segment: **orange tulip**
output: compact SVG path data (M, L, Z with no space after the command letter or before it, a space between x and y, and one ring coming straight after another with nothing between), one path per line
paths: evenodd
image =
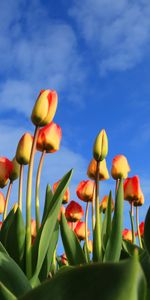
M128 241L132 242L132 231L127 229L125 229L122 231L122 235L123 239Z
M79 220L83 217L84 213L83 209L81 205L74 201L71 201L67 207L66 206L65 215L67 220L71 222L75 222Z
M36 222L33 218L31 221L31 235L34 239L35 238L37 233L36 230Z
M32 112L31 119L34 124L34 125L42 127L50 123L53 119L56 112L58 101L58 99L56 91L52 90L42 90L39 95L35 104Z
M87 202L92 202L94 189L95 189L95 182L94 182L91 180L87 180L85 181L81 181L77 187L76 192L77 195L79 199L84 201Z
M145 223L143 222L141 222L139 226L140 235L143 237L144 233L144 229Z
M16 152L16 159L19 164L23 164L24 165L29 164L30 160L31 151L33 142L33 136L29 133L25 133L21 138L18 144L18 146Z
M48 153L52 153L58 151L60 147L60 143L62 138L62 132L61 127L53 122L51 122L51 123L40 129L39 131L37 143L37 150L41 151L45 151L44 150Z
M109 175L108 170L106 164L106 160L104 159L105 160L101 161L100 165L99 176L99 180L105 180L109 179ZM96 176L96 173L97 163L95 159L92 159L88 167L87 173L88 177L95 180Z
M105 195L100 203L100 207L102 210L104 214L108 205L108 201L109 197L108 195ZM114 202L112 198L111 199L111 206L112 212L114 209Z
M129 201L133 201L137 202L140 201L141 198L143 194L142 193L140 185L140 181L138 176L134 176L130 178L127 178L124 182L124 199Z
M104 129L102 129L96 138L95 143L94 141L93 152L93 156L96 161L102 161L107 156L108 150L108 140L107 135Z
M6 201L4 196L2 192L0 190L0 213L1 215L4 211L5 205L5 201Z
M113 178L117 180L118 179L122 178L126 179L128 175L129 170L130 172L130 167L126 158L124 155L117 155L117 157L116 155L112 161L112 165L111 174Z
M78 221L76 226L74 230L74 231L79 239L80 240L85 240L85 222ZM90 235L90 231L88 228L88 237Z
M5 157L0 157L0 188L2 188L7 185L10 175L13 169L13 165L11 161Z
M70 197L70 193L69 188L67 188L65 194L64 194L62 203L65 204L69 202ZM58 181L55 183L54 182L53 188L54 193L55 192L60 182L60 180Z

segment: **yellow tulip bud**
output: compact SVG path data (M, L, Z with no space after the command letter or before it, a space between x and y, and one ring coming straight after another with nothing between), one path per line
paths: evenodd
M29 133L25 133L20 140L18 144L17 150L16 153L16 159L19 164L23 164L24 165L29 164L31 152L33 141L33 136Z
M40 93L39 97L38 97L33 109L31 117L31 119L34 124L34 125L42 127L50 123L53 119L56 112L57 107L58 99L56 91L46 90L42 90Z
M15 180L19 177L20 171L20 165L17 161L15 157L14 157L12 161L13 167L13 169L11 173L9 179L11 180L9 181L14 181Z
M109 179L109 175L106 163L106 162L105 158L102 162L101 160L99 172L99 180L105 180ZM95 159L92 159L88 167L87 174L88 177L95 180L96 176L96 173L97 163Z
M102 130L101 131L96 138L93 148L93 156L96 161L102 161L107 156L108 150L108 140L107 135L104 129Z

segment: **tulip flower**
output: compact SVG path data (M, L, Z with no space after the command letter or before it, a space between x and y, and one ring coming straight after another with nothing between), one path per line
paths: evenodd
M126 179L128 175L129 170L130 172L130 167L126 158L124 155L117 155L117 157L116 155L112 161L112 165L111 174L113 178L117 180L117 179L121 179L122 178Z
M104 129L103 130L102 129L96 138L93 148L93 156L96 161L101 161L106 158L108 151L108 140L107 135Z
M36 222L33 218L31 221L31 233L32 237L34 237L35 238L37 233L36 228Z
M71 222L75 222L79 220L81 220L82 216L83 218L84 213L83 209L81 205L74 201L71 201L67 207L66 206L65 215L67 220Z
M24 165L29 164L30 160L31 152L33 141L33 136L29 133L25 133L21 138L18 144L18 146L16 152L16 159L19 164Z
M144 196L142 192L142 190L138 200L136 202L135 200L133 204L135 204L133 205L137 207L138 206L142 206L144 203Z
M141 222L139 226L139 228L140 236L143 237L144 233L144 229L145 223L143 222Z
M13 165L11 161L5 157L0 157L0 188L2 188L6 186L8 182L10 175L13 169Z
M91 180L87 180L85 181L81 181L77 187L76 192L76 193L79 199L85 202L92 202L93 198L94 191L95 187L95 183Z
M100 203L100 209L101 209L104 214L108 205L108 201L109 197L108 195L105 195ZM114 202L112 198L111 199L111 206L112 212L114 209Z
M51 123L44 127L39 130L38 138L37 143L37 150L42 151L43 153L44 149L47 153L52 153L58 151L60 147L60 143L62 138L62 132L61 127L53 122L51 122Z
M99 175L99 180L105 180L109 179L109 175L108 170L106 165L106 161L104 158L103 162L102 160L100 164ZM94 179L96 178L96 171L97 163L95 159L92 159L88 167L87 174L89 178Z
M9 177L10 181L14 181L15 180L19 177L20 169L20 165L17 161L15 156L12 161L13 167L12 172L11 172Z
M142 195L140 194L142 193L140 185L140 181L138 176L134 176L130 178L127 178L124 182L124 199L129 201L131 202L135 202L133 201L137 202L140 201Z
M31 119L35 126L39 126L41 127L46 125L50 123L53 119L56 112L57 107L58 99L56 91L52 90L42 90L39 95L35 104L32 112Z
M1 220L0 223L0 230L1 230L3 222Z
M2 214L4 212L5 204L6 201L4 196L2 192L0 190L0 214Z
M62 265L68 265L68 261L65 253L61 255L61 261Z
M85 222L78 221L76 226L74 230L74 231L76 234L79 240L85 240L86 236L85 235ZM90 234L90 231L88 228L88 238Z
M62 203L65 204L69 202L70 197L70 193L69 188L67 188L65 193L63 199ZM54 193L55 192L61 180L57 181L55 184L54 182L53 188Z
M132 231L127 229L125 229L122 231L122 235L123 239L128 241L132 242Z

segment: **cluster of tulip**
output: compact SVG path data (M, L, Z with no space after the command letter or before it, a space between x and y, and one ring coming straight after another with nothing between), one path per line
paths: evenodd
M5 157L0 157L0 188L4 188L8 184L6 196L0 191L0 213L2 217L0 224L0 270L4 271L0 275L1 285L0 299L24 299L70 299L69 297L81 299L81 295L88 299L95 298L100 284L102 293L102 299L125 300L123 293L124 283L129 292L128 299L147 300L150 295L150 283L149 279L150 269L150 208L147 214L146 221L139 224L139 206L144 205L144 197L138 176L128 177L130 167L124 154L115 156L112 162L111 175L115 182L115 201L113 200L111 191L100 200L99 196L100 182L109 179L109 173L107 168L106 159L108 152L108 139L104 128L96 137L93 147L93 157L88 167L87 172L88 179L79 182L76 191L77 197L86 203L85 213L80 203L70 199L70 193L68 185L72 175L72 170L54 184L52 189L47 185L44 209L41 216L39 195L41 174L45 153L52 153L59 150L62 137L61 127L53 122L57 107L58 100L56 91L42 89L33 108L31 119L36 128L33 136L29 133L25 133L21 138L18 144L15 156L12 161ZM33 187L32 181L35 152L40 150L41 156L37 170L35 189L35 221L31 215L33 203L32 191ZM7 212L10 195L13 183L19 177L18 194L18 201L11 210ZM131 229L123 229L123 204L125 199L129 202L130 211ZM28 170L26 188L26 212L24 221L22 209L22 204L24 165L28 165ZM57 248L60 230L65 253L58 257ZM74 288L72 282L76 281L80 282L82 277L83 286L79 288L78 294L73 295ZM111 276L116 276L115 292L111 284ZM90 271L93 284L87 285L88 271ZM60 295L60 289L69 286L70 290ZM92 210L91 225L89 226L89 206ZM105 282L110 277L109 289L105 290ZM120 282L120 272L127 273ZM133 288L131 286L130 279L134 273L132 282ZM134 219L134 206L136 211ZM134 256L133 260L128 258ZM136 237L139 238L136 244Z

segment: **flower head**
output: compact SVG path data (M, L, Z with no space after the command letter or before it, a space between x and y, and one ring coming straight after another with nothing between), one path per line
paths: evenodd
M51 122L51 123L45 126L39 130L38 138L37 143L37 150L41 151L45 151L44 150L48 153L52 153L58 151L60 147L60 143L62 138L62 132L61 127L53 122Z
M14 181L15 180L19 177L20 171L20 165L17 161L15 156L12 161L13 167L12 172L10 174L10 178L9 176L10 181Z
M78 221L76 226L74 230L74 231L79 239L80 240L85 240L85 222L79 221ZM88 237L90 235L90 231L88 228Z
M6 201L4 196L2 192L0 190L0 214L2 214L4 212L5 204Z
M100 207L102 210L104 214L108 205L108 201L109 197L108 195L105 195L100 203ZM114 202L112 198L111 199L111 206L112 212L114 209Z
M124 198L125 200L137 202L140 201L141 197L144 197L141 195L143 195L141 190L139 177L137 175L130 178L127 178L124 182Z
M104 158L103 162L102 160L100 164L99 175L99 180L105 180L109 179L109 175L108 170L106 165L106 161ZM88 177L95 180L96 176L97 163L95 159L92 159L88 167L87 174Z
M65 194L64 194L62 203L65 204L69 202L70 198L70 193L69 188L67 188ZM61 180L57 181L55 184L54 182L53 188L54 193L55 192Z
M84 212L82 206L76 202L72 200L66 208L65 213L66 219L71 222L75 222L79 220L81 220L82 216L83 218Z
M122 231L122 235L123 239L128 241L132 242L132 231L127 229L125 229Z
M18 146L16 152L16 159L19 164L23 164L24 165L29 164L30 160L31 151L33 142L33 136L29 133L25 133L21 138L18 144Z
M76 193L79 199L84 201L87 202L92 202L93 198L93 196L95 188L95 182L94 182L91 180L87 180L85 181L81 181L77 187L76 192Z
M113 178L117 180L118 179L122 178L126 179L128 175L129 170L130 172L130 167L126 158L124 155L117 155L117 157L116 155L112 161L112 165L111 174Z
M108 140L107 135L104 129L103 128L97 136L93 147L93 156L96 161L101 161L106 158L108 151Z
M11 161L5 157L0 157L0 188L2 188L7 185L10 175L13 169L13 165Z

